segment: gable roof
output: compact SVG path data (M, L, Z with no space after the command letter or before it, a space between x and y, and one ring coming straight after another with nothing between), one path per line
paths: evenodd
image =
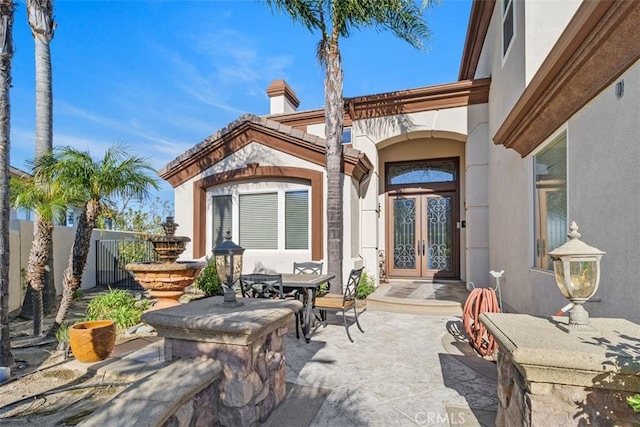
M495 4L495 0L474 0L472 5L463 52L459 74L459 80L466 80L474 78L480 56L488 30Z
M326 165L326 145L325 140L319 137L273 120L251 114L245 114L202 141L164 166L158 173L159 176L169 182L174 188L207 169L251 142L257 142L283 152L291 154L297 157L322 166ZM344 172L360 181L373 169L373 165L364 153L349 147L343 147L344 163Z

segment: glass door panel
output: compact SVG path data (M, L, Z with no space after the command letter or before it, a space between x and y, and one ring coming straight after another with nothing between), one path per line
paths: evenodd
M427 241L426 270L435 272L442 271L451 271L453 264L453 250L452 246L453 238L452 199L451 196L433 197L426 197L426 230Z
M403 276L408 275L413 276L419 271L420 265L419 255L416 250L417 242L417 233L421 224L415 220L420 217L416 215L416 210L420 208L419 198L413 197L394 197L391 203L391 210L393 217L392 248L393 258L391 268L395 275Z
M454 194L435 194L431 193L408 196L389 196L390 223L388 252L392 257L388 260L389 276L404 277L422 277L426 278L441 277L455 277L457 257L455 244L457 236L454 217L455 209L455 201Z

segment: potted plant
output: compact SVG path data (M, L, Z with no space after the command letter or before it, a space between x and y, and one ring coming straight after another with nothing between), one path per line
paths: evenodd
M96 321L87 321L76 323L69 328L69 341L72 353L78 361L86 363L96 362L107 358L111 353L115 347L116 335L116 326L114 320L98 320Z
M93 362L102 360L109 356L115 347L117 333L123 331L128 327L138 324L142 313L151 305L149 300L137 300L135 296L125 290L113 289L109 288L109 291L93 298L88 305L84 321L77 323L69 328L69 339L71 350L78 361L85 362Z

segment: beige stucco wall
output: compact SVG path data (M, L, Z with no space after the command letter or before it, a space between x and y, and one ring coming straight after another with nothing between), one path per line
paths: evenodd
M598 292L601 302L586 305L593 316L624 317L636 322L640 322L640 293L637 288L640 274L640 174L638 167L640 156L638 106L640 98L640 63L637 63L622 76L625 83L625 94L618 100L615 95L615 83L608 87L568 121L568 171L569 219L577 222L585 242L607 252L602 262L601 288Z
M324 172L324 189L327 185L324 167L254 142L244 147L176 188L174 192L176 216L176 220L180 225L179 234L193 238L193 183L197 180L221 172L245 167L248 162L256 162L263 166L272 166L277 165L303 168ZM243 271L247 273L252 272L290 272L294 261L302 262L311 260L311 251L266 251L246 250L244 257ZM345 232L344 248L345 260L344 264L345 276L361 258L353 255L358 252L358 209L353 210L353 194L357 198L356 187L347 176L343 184L345 202ZM233 183L233 187L242 192L281 188L311 188L304 181L280 179L278 180L247 180L240 183ZM229 186L217 186L207 190L207 237L206 248L212 248L211 234L211 196L227 190ZM192 259L193 255L192 249L189 244L180 259ZM238 241L239 230L234 223L234 241ZM353 222L356 230L355 236L351 231ZM322 197L326 208L326 191ZM323 260L327 259L325 243ZM326 227L324 227L324 239L326 243ZM212 251L206 251L209 256Z
M562 33L580 5L583 0L535 0L523 2L517 1L516 6L525 8L524 25L516 28L517 33L521 28L524 33L526 50L525 67L525 83L528 85L553 46Z
M594 302L587 303L586 307L593 316L624 317L636 322L640 321L640 296L635 286L640 273L640 225L638 221L640 209L640 193L635 190L640 184L637 162L640 157L640 146L637 142L640 131L640 123L637 119L637 103L640 98L640 65L636 64L622 76L625 82L625 95L620 99L616 99L614 84L608 87L567 122L557 133L566 128L568 159L568 220L577 222L585 242L607 252L603 260L601 286ZM522 159L515 151L492 145L489 158L489 183L491 268L499 270L504 269L503 296L506 303L516 311L540 315L552 315L567 302L557 289L552 273L533 268L533 189L532 156Z
M10 243L9 312L20 309L24 296L25 290L22 285L21 276L21 270L27 268L29 256L33 240L33 221L12 220L11 224ZM62 292L62 281L64 271L68 264L68 260L76 229L72 227L58 226L54 227L53 241L54 271L56 291L59 296ZM133 237L133 233L112 231L94 230L85 268L83 274L81 288L86 289L95 287L96 267L96 240L105 239L125 239Z
M460 157L460 221L465 220L464 206L467 181L465 179L465 144L467 132L467 107L460 107L354 121L352 127L352 141L353 147L365 153L374 165L374 170L370 179L361 186L361 250L367 272L378 275L378 253L381 249L386 252L385 242L386 224L385 207L386 209L384 166L386 162L420 159L452 157ZM467 273L465 247L467 229L460 229L461 249L461 275L463 279ZM482 185L486 186L486 180Z
M469 106L468 111L469 132L465 146L465 156L466 160L464 169L465 173L466 191L464 197L464 206L466 221L465 245L463 255L466 260L466 268L462 276L466 281L471 282L477 287L485 287L490 284L489 239L489 164L488 152L490 144L488 134L488 104Z

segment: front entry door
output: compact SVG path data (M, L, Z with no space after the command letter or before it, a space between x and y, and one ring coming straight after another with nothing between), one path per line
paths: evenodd
M457 271L456 224L454 217L456 200L454 192L434 193L410 195L397 195L389 196L390 227L389 232L389 275L400 277L416 277L433 278L456 277Z

